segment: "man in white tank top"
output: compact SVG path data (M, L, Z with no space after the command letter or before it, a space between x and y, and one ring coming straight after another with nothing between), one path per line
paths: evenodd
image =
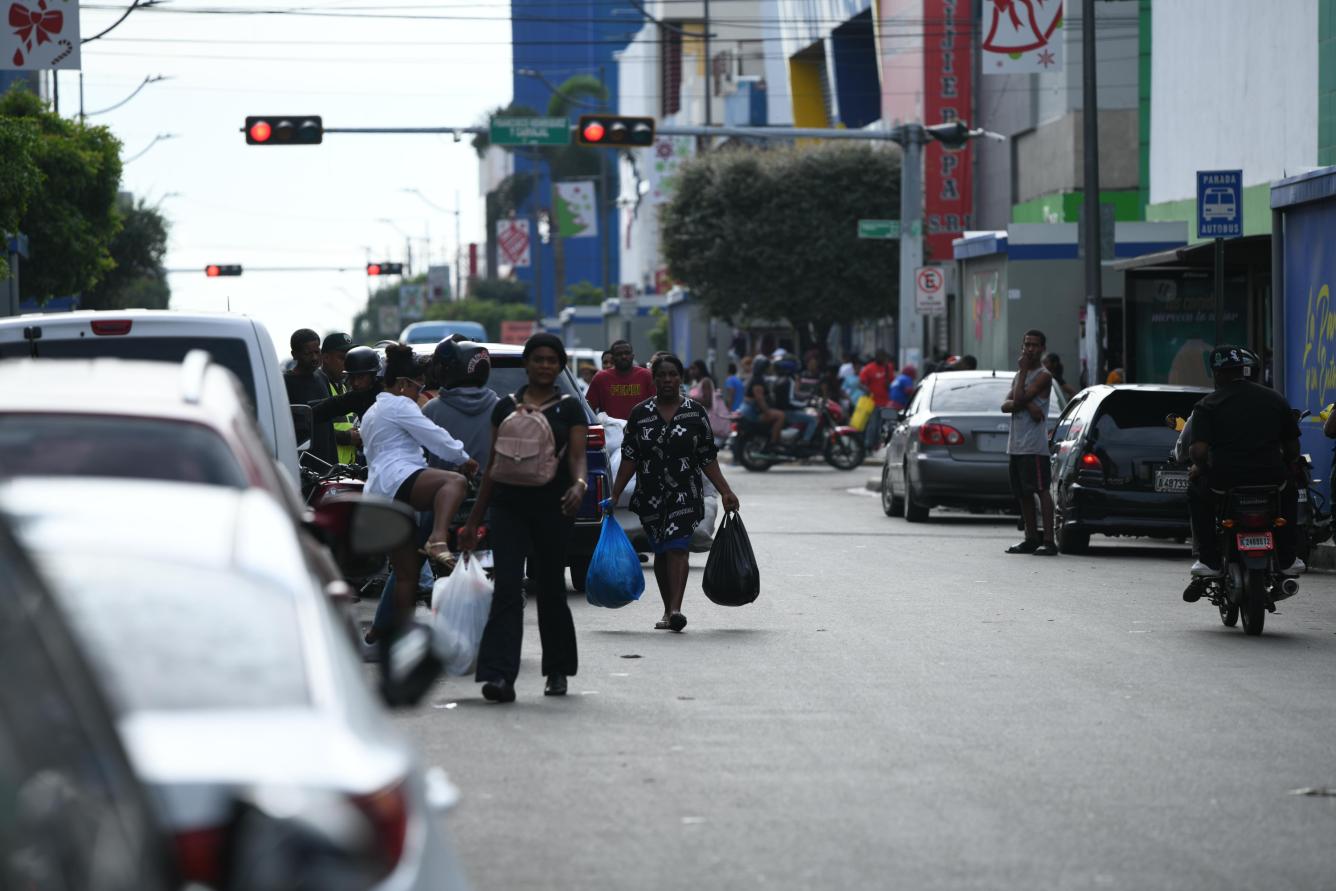
M1052 377L1040 362L1046 347L1046 336L1040 331L1032 329L1024 334L1018 369L1008 398L1000 409L1011 416L1007 450L1009 457L1012 490L1020 504L1025 530L1025 540L1007 549L1007 553L1049 556L1058 554L1054 538L1054 508L1050 490L1051 464L1047 430L1047 423ZM1043 516L1042 536L1038 526L1035 505L1036 494L1039 498Z

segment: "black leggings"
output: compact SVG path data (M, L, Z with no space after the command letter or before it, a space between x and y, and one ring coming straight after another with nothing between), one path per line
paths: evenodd
M573 520L562 515L558 502L520 507L494 503L491 508L488 535L492 545L495 569L495 588L489 617L480 646L475 679L480 682L504 680L514 682L519 672L524 610L523 582L526 557L530 562L530 574L535 585L542 654L542 674L576 675L577 669L577 648L573 620L567 599L564 574L566 546Z

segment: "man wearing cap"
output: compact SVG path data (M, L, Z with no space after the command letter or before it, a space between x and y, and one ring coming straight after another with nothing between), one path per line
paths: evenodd
M1288 480L1288 468L1299 454L1299 428L1288 402L1276 391L1245 379L1250 356L1242 347L1221 344L1213 349L1209 358L1216 388L1196 405L1191 419L1192 441L1188 451L1192 463L1188 493L1193 533L1199 556L1190 573L1199 579L1222 575L1222 557L1215 531L1215 497L1212 490L1223 491L1235 486L1278 484ZM1303 572L1306 567L1296 556L1297 491L1291 484L1281 491L1280 510L1289 523L1275 530L1278 563L1287 576ZM1193 586L1183 593L1184 599L1191 603L1201 597L1200 588Z
M325 336L320 349L321 370L329 381L328 396L338 396L347 392L344 363L347 353L353 346L352 338L346 333L334 332ZM357 418L355 414L340 415L333 423L334 436L337 448L338 463L351 464L356 460L356 449L361 439L356 439L355 425Z

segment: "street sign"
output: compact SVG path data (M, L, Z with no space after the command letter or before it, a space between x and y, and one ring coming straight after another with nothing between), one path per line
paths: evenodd
M497 242L503 264L517 268L530 266L530 229L528 220L505 219L497 221Z
M938 267L929 266L915 269L915 309L918 314L936 316L946 314L946 284L944 272Z
M1197 171L1197 194L1198 236L1202 238L1218 238L1239 237L1243 235L1242 216L1242 170Z
M489 127L491 143L497 145L568 145L570 141L570 123L565 117L518 117L498 116L491 118Z
M859 219L857 231L859 239L899 239L901 232L900 220Z

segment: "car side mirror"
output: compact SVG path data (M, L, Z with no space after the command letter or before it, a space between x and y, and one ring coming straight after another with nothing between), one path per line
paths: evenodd
M330 548L340 566L346 569L349 561L357 558L382 556L412 541L417 529L416 515L402 503L374 496L346 493L326 498L312 510L307 524Z
M306 451L310 449L314 426L313 410L309 405L299 404L292 404L290 408L299 451Z

